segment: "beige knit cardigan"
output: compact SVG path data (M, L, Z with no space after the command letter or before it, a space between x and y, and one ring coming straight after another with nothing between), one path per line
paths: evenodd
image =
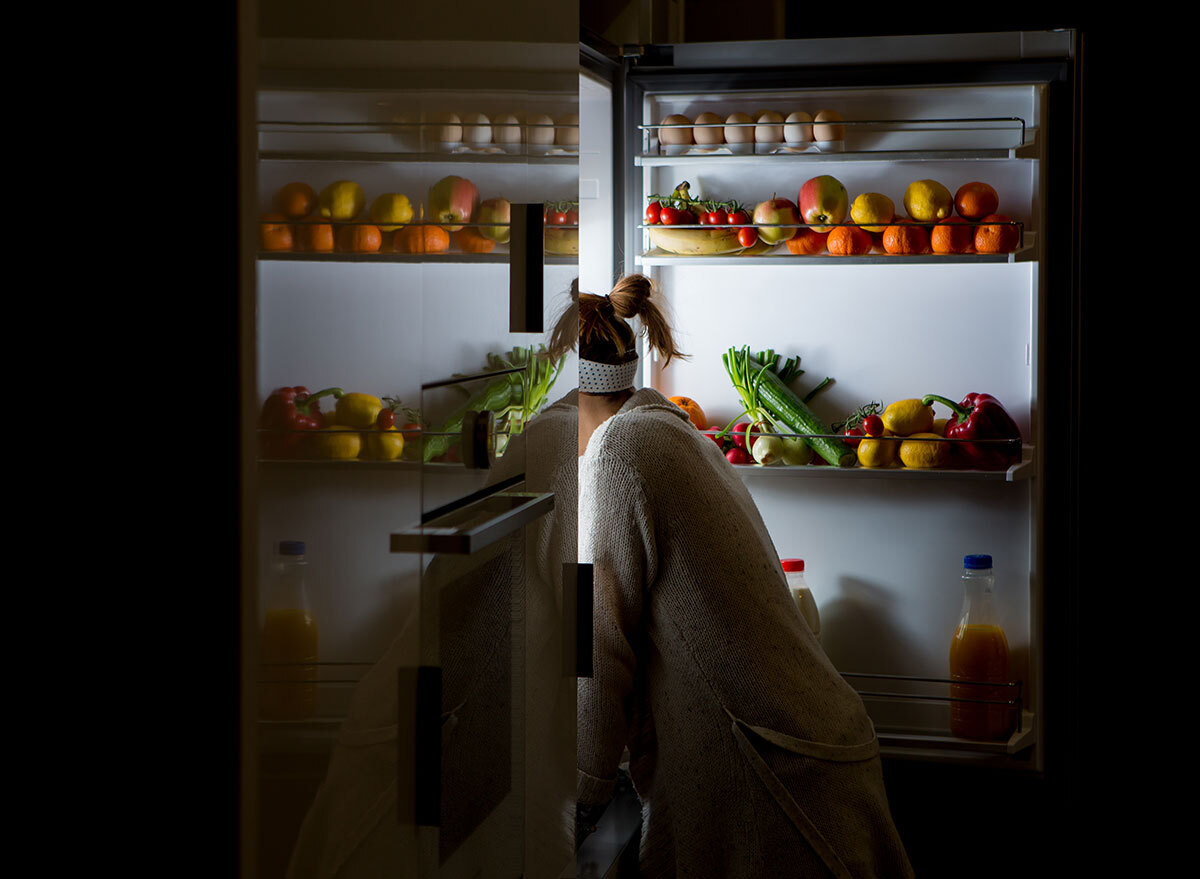
M778 556L766 528L741 479L710 440L692 426L683 411L652 389L642 389L595 431L579 464L580 561L594 564L594 676L578 683L578 799L587 804L610 798L624 747L629 747L631 775L645 806L640 866L646 877L905 877L913 873L889 811L874 729L860 698L833 667L791 600Z

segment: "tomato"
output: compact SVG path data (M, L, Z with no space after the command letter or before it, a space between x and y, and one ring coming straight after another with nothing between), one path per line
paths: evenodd
M862 428L857 426L849 426L845 428L844 433L847 437L860 437L864 436L864 432ZM848 438L843 441L848 445L856 448L861 440Z
M395 422L395 414L394 410L387 408L383 408L378 413L375 424L378 429L387 430L391 428Z
M565 225L567 221L565 212L558 210L550 211L547 217L546 222L550 225Z
M864 418L862 424L862 428L865 434L872 437L879 437L883 435L884 431L884 427L882 419L878 414L871 414Z
M738 238L739 244L743 247L749 248L755 244L758 238L758 232L753 226L744 226L738 230Z
M683 210L680 214L679 225L697 225L697 216L690 210Z
M701 212L699 215L696 222L700 225L708 225L708 220L709 214Z
M578 225L578 211L574 209L570 209L565 214L565 225Z
M745 225L749 223L749 215L744 211L739 209L728 214L726 222L730 225Z
M682 211L670 206L662 206L660 213L660 220L662 224L669 225L678 225L682 223L681 216Z
M662 205L656 201L651 203L646 207L645 218L646 224L658 224L660 221L660 216L662 209Z
M711 225L726 225L728 215L725 210L719 208L706 214L706 222Z

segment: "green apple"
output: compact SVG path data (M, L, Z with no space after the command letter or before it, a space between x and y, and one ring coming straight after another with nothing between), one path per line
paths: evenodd
M775 197L771 199L760 203L755 207L752 219L753 224L795 224L801 222L797 206L789 200ZM795 227L779 227L763 226L758 229L759 238L769 245L775 245L794 237L799 230Z

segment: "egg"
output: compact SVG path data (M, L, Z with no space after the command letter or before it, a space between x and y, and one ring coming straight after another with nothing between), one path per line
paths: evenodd
M726 143L748 143L754 140L754 128L736 125L736 123L752 123L753 121L746 113L736 112L727 117L725 121L724 135Z
M813 129L814 139L819 142L844 140L845 127L841 125L819 124L814 124ZM814 123L843 121L841 115L833 110L821 110L815 116Z
M462 119L464 140L469 143L480 144L489 144L492 139L492 129L490 121L486 115L477 112L466 114Z
M719 144L724 142L724 127L703 128L698 126L692 130L696 144ZM697 126L708 124L719 124L724 122L723 118L712 112L701 112L694 121Z
M779 112L767 110L760 114L757 118L757 124L754 130L755 141L759 143L778 143L783 141L783 126L784 118Z
M693 132L691 128L660 128L658 132L660 142L665 145L686 145L693 143ZM691 120L682 114L670 114L661 121L661 125L691 125Z
M553 121L549 116L542 114L533 114L528 117L526 123L527 127L527 143L541 145L553 144L555 133L553 126Z
M807 143L813 139L813 132L811 123L813 118L809 113L802 111L795 111L788 115L784 129L784 140L789 143Z
M495 116L492 120L492 137L494 143L509 144L521 143L521 130L518 118L512 113L503 113Z
M579 144L579 118L577 114L568 114L559 117L556 121L557 126L555 130L555 143L559 145L566 145L573 146Z
M434 119L436 126L433 133L435 141L443 143L457 143L462 141L463 131L460 118L455 112L446 112L437 115Z

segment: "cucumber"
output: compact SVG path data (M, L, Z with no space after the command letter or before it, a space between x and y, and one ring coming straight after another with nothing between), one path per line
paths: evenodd
M807 406L775 373L768 369L763 372L763 377L758 387L759 398L764 406L781 421L797 433L804 435L805 442L813 448L827 463L842 467L852 467L857 459L856 452L841 441L813 435L818 434L833 434L832 429L810 410ZM764 365L747 354L747 365L752 374L758 374Z

